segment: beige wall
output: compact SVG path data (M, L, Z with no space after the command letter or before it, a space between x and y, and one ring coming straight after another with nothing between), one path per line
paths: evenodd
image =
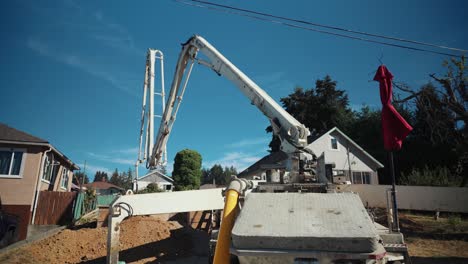
M26 150L23 157L23 163L24 163L21 175L21 178L6 178L0 177L0 196L2 200L2 204L17 205L29 205L33 203L34 194L36 189L37 180L40 174L41 165L43 152L46 148L39 146L31 146L8 144L0 144L0 148L11 148L24 149ZM54 182L48 183L42 180L40 182L41 186L40 190L49 190L49 186L53 185L52 191L71 191L72 176L73 174L69 166L66 162L56 155L61 165L59 167L59 171ZM63 176L62 173L63 164L66 164L68 170L69 182L66 190L60 187L61 180Z
M49 182L42 180L41 181L41 190L62 191L70 191L71 189L72 175L70 166L58 157L56 155L55 158L59 161L61 165L58 165L58 172L53 182ZM61 188L61 183L62 177L65 175L62 175L62 171L64 167L64 164L66 164L65 166L68 170L68 174L69 180L68 185L66 189Z
M454 187L440 187L418 186L396 186L398 209L436 211L455 212L468 213L468 188ZM352 185L339 185L338 187L343 191L350 191L358 193L364 204L373 207L386 207L386 190L392 187L389 185L360 185L354 184Z
M27 148L23 145L11 145L1 144L0 147L26 149L23 159L24 165L21 178L4 178L0 177L0 194L3 204L18 205L30 205L32 202L38 174L42 156L41 147L36 147L32 146Z

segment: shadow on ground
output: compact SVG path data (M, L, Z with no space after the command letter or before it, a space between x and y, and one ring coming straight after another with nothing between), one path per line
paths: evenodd
M119 260L127 263L149 258L156 257L157 260L145 262L149 263L207 263L208 249L208 245L209 241L207 233L186 227L174 230L171 230L171 236L163 240L157 241L120 251ZM84 260L79 263L88 264L96 264L105 263L107 257L102 257L91 260Z

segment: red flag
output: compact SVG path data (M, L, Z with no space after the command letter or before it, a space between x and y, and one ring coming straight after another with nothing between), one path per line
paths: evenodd
M413 129L397 111L392 104L392 82L393 76L387 68L382 64L377 70L374 79L380 83L380 94L382 105L382 130L384 142L384 148L389 151L402 149L402 142Z

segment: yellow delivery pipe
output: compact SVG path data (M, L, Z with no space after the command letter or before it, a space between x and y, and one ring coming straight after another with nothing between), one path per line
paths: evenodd
M223 215L215 251L214 264L229 264L230 260L230 255L229 251L231 238L231 233L234 223L235 214L239 196L239 192L235 190L229 189L227 191L226 198Z

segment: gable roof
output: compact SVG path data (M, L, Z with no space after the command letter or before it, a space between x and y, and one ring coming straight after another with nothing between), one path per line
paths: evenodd
M104 190L113 188L118 189L124 191L124 189L120 187L115 185L108 182L100 181L96 181L98 182L94 182L82 185L89 189L90 188L97 190L97 189Z
M11 127L3 123L0 123L0 143L13 144L31 145L42 146L50 148L72 166L72 170L79 170L80 168L66 156L53 146L46 140L36 137L25 132Z
M343 132L339 129L336 127L334 127L328 131L321 136L319 137L309 144L310 145L326 136L332 134L330 133L336 132L339 134L349 142L357 149L359 150L372 161L376 163L380 168L383 168L385 166L377 160L367 152L355 142L350 138Z
M174 180L170 177L156 170L152 170L154 171L151 171L147 174L143 176L138 178L138 181L142 181L156 182L161 178L171 183L173 183Z
M49 142L43 139L34 136L27 133L8 126L9 125L3 124L5 123L0 123L0 140L15 141L23 142L42 143L49 143Z
M243 177L250 173L255 172L259 170L281 168L285 168L283 161L287 158L287 154L281 151L277 152L273 152L258 161L240 173L239 172L238 177ZM309 145L330 134L335 131L352 144L355 148L359 150L380 168L385 166L377 160L367 152L355 142L340 130L336 126L314 140Z
M284 168L285 166L283 162L287 157L287 154L281 151L277 151L279 152L273 152L259 160L255 163L240 173L239 172L238 177L242 177L247 175L247 174L255 172L259 170L267 169Z

